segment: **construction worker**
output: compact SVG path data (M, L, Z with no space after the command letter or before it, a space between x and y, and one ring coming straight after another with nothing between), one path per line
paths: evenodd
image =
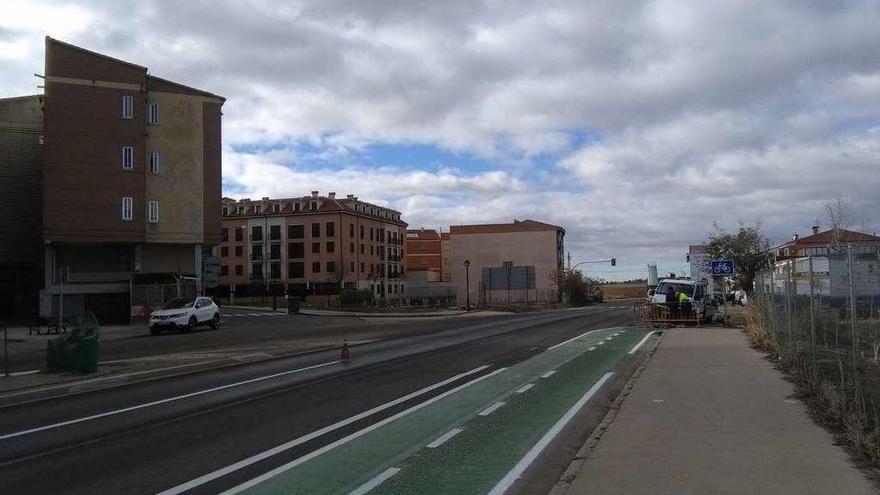
M687 294L683 291L678 292L678 301L680 308L681 316L685 318L689 317L692 309L691 300Z

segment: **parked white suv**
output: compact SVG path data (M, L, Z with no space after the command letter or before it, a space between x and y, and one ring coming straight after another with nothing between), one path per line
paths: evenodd
M198 326L208 324L213 330L220 327L220 313L218 307L210 297L198 297L194 300L186 298L175 297L165 302L161 309L152 312L149 321L149 327L152 335L158 335L164 329L181 330L188 332L195 330Z

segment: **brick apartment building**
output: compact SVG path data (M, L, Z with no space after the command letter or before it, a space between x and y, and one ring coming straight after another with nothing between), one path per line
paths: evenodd
M433 229L423 229L407 230L405 243L406 251L406 270L409 275L419 273L424 276L425 280L431 282L441 281L443 270L442 241L440 233Z
M554 276L564 270L564 240L565 230L561 227L533 220L514 221L506 224L461 225L450 227L451 260L450 264L452 278L459 304L464 305L468 294L466 288L470 290L470 303L479 305L513 303L558 302L561 296ZM466 259L471 264L465 268ZM469 272L469 283L465 278Z
M5 120L1 173L11 178L4 186L14 193L0 196L3 209L41 211L40 228L13 242L24 241L18 249L6 238L0 238L0 255L19 260L19 266L35 262L43 266L38 311L45 316L57 314L63 281L64 314L74 314L87 310L95 311L102 322L127 321L131 315L133 286L178 283L181 277L196 278L202 272L202 250L220 241L221 181L221 108L225 100L219 96L149 75L147 68L90 51L46 37L45 47L44 95L0 100L0 120ZM39 260L28 258L26 251L40 243ZM17 226L37 225L34 215L27 215ZM32 312L33 297L16 311ZM34 184L35 170L40 170L39 188L22 187ZM18 138L10 137L9 128L17 126ZM13 171L18 163L26 165L20 173ZM9 141L17 139L15 150L6 146ZM6 253L15 250L17 259Z
M391 300L404 299L406 291L403 262L406 225L398 211L361 201L353 195L338 199L333 191L324 197L314 190L310 196L278 199L263 198L259 200L224 198L222 202L222 242L213 249L221 264L220 281L222 295L233 294L235 298L287 292L300 297L334 296L344 289L370 290L376 298Z

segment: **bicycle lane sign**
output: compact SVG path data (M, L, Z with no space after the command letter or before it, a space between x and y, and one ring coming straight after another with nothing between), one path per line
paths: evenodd
M733 275L735 271L735 264L733 260L710 260L710 274L717 276Z

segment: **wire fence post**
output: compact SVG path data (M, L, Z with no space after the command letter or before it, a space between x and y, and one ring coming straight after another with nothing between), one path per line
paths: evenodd
M815 303L814 298L815 294L813 262L813 257L809 255L808 259L809 281L810 311L810 334L811 340L810 344L811 354L811 368L814 380L816 379L818 374L816 358L816 339L815 316Z
M792 346L792 326L791 293L792 267L792 262L790 259L789 262L785 264L785 279L784 284L785 298L784 305L786 323L787 343L790 349Z

